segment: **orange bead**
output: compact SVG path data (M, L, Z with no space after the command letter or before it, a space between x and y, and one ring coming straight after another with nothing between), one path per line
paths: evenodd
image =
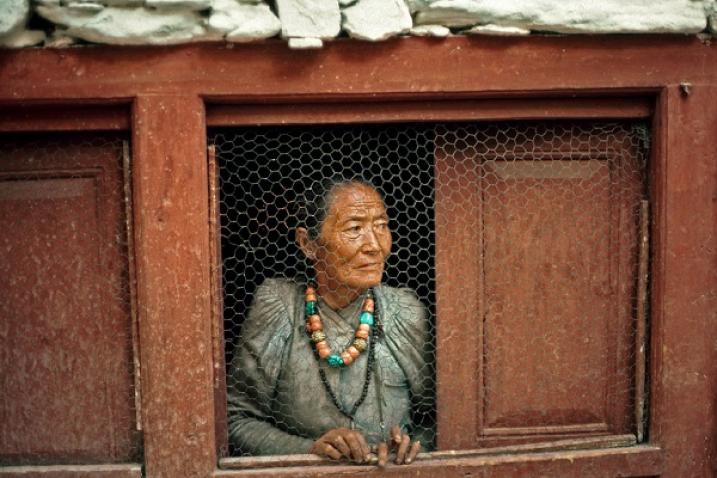
M317 350L320 349L326 348L330 348L327 341L324 340L324 341L317 342L315 345Z
M306 289L306 295L313 294L315 294L315 290L312 286L308 286Z
M352 363L354 359L353 358L347 351L345 351L340 354L340 355L344 363L344 365L348 365Z
M375 305L373 299L367 299L364 301L363 310L365 311L374 312Z
M320 317L317 315L311 315L313 316L309 316L308 321L309 327L311 332L317 331L318 330L322 330L322 325Z
M323 359L327 357L331 354L331 352L330 348L326 347L318 350L319 357Z
M369 335L369 332L366 330L362 330L360 329L356 331L355 336L356 337L364 339L368 339Z
M358 330L362 331L366 331L368 333L370 330L370 326L367 324L360 324L358 328Z
M305 297L305 301L308 302L316 302L317 300L316 295L312 293L311 294L307 293Z
M350 356L354 359L356 359L360 354L360 352L353 346L349 346L346 350Z

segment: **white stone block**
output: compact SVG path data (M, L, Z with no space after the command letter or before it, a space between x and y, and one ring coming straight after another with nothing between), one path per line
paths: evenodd
M439 37L441 38L449 36L451 32L449 28L442 25L418 25L420 26L415 26L408 32L414 36L435 37Z
M440 24L459 27L480 24L491 24L535 30L568 33L698 33L706 28L706 18L703 2L688 0L536 0L531 1L517 0L423 0L415 5L417 9L415 24Z
M76 12L80 15L87 13L94 14L104 9L104 7L102 4L94 2L78 1L72 1L67 4L67 8L71 11Z
M13 33L17 33L24 28L30 13L30 5L29 0L0 0L0 37Z
M408 31L414 25L408 8L403 0L359 0L355 5L343 9L343 28L351 37L371 41L380 41Z
M35 30L28 30L21 28L1 37L0 38L0 47L15 48L22 48L37 45L43 42L46 36L43 31Z
M206 10L212 6L212 0L145 0L145 5L150 8L167 9L184 9L196 11Z
M54 31L50 37L45 40L44 46L50 48L65 48L71 46L76 43L76 39L66 34L64 29L59 29L59 28Z
M65 26L68 35L91 42L124 45L140 45L147 44L156 45L185 43L185 42L211 39L203 25L204 19L198 13L189 11L163 11L141 8L129 8L107 7L97 14L78 16L66 7L37 6L36 10L40 15L54 23Z
M333 38L339 34L341 25L341 15L338 0L276 0L276 5L282 26L282 36L286 38L298 37L305 38Z
M258 4L240 3L235 0L214 0L211 14L208 23L210 29L222 33L227 33L226 39L230 41L242 42L273 37L281 31L281 24L279 20L273 13L267 4Z
M143 6L145 2L144 0L101 0L106 6L125 7L134 7Z
M308 37L300 38L296 37L288 39L288 44L289 48L302 50L303 49L318 49L322 48L323 44L322 39L318 38L312 38Z
M480 35L501 36L523 36L530 35L531 31L523 28L516 27L493 25L479 25L467 30L463 33Z

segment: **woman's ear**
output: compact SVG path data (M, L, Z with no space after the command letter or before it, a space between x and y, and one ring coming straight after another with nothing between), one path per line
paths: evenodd
M309 260L316 261L316 246L313 240L310 239L307 229L302 227L298 227L295 232L295 236L296 240L298 246L304 254Z

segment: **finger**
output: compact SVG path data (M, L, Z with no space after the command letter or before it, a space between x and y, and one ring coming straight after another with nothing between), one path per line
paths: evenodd
M324 455L334 460L340 460L342 456L341 452L328 443L326 443L324 449Z
M409 464L413 462L417 455L420 451L421 447L421 445L420 441L415 441L412 445L409 451L405 461L406 464Z
M339 451L344 456L350 459L351 457L351 451L349 446L342 436L338 435L332 442L333 447Z
M368 461L371 450L363 434L359 432L356 432L357 437L361 446L362 451L364 455L364 461Z
M360 443L356 436L356 433L348 433L343 436L350 448L350 453L349 457L355 461L361 464L364 460L365 456Z
M377 451L378 459L378 466L383 468L386 464L388 456L388 447L387 443L383 442L382 442L378 444L378 453Z
M403 464L405 460L407 451L408 451L410 443L410 438L408 434L404 434L401 440L396 456L395 463L399 465Z
M393 426L391 430L391 436L393 443L395 446L399 446L401 442L401 439L402 435L401 430L399 426Z

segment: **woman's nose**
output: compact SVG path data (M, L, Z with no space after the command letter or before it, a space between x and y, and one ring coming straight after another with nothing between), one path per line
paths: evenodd
M373 229L369 229L364 235L363 250L367 252L376 252L380 250L380 244L377 235Z

